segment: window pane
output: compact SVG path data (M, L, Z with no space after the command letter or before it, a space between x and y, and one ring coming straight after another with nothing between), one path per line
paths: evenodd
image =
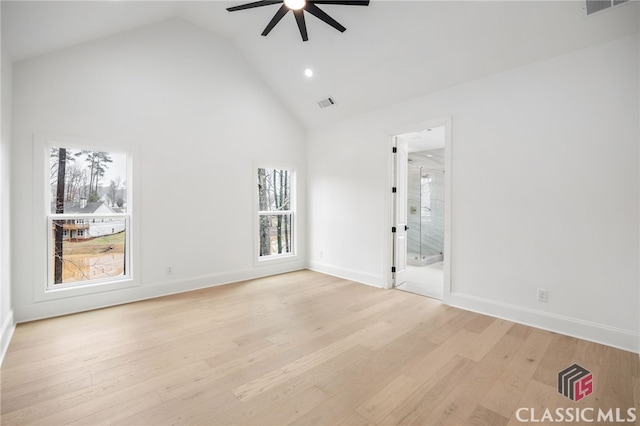
M125 275L125 259L126 223L124 218L105 218L94 221L79 219L53 220L51 241L53 246L52 272L52 283L60 284L116 277Z
M127 155L123 153L103 152L55 147L50 149L50 161L49 166L51 203L50 210L52 214L70 213L91 214L109 214L126 212L127 206Z
M269 169L259 168L258 173L259 209L259 211L282 211L291 210L291 171L287 170Z
M269 214L259 216L260 230L260 256L267 256L279 254L293 253L293 243L292 214Z

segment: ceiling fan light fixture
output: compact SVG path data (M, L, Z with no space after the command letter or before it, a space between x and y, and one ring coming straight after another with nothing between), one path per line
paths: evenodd
M288 8L292 10L298 10L303 9L306 5L306 0L284 0L284 3L287 7Z
M348 5L353 6L368 6L371 0L258 0L243 4L227 8L228 12L232 12L266 6L280 4L280 7L262 32L261 36L267 36L271 31L289 11L293 12L302 40L308 42L308 35L304 11L314 16L340 32L344 32L346 28L322 10L316 4Z

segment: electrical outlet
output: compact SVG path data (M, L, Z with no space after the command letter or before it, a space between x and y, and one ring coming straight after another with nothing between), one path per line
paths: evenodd
M172 275L173 273L173 266L168 266L166 269L166 274L168 275Z
M543 302L546 303L548 300L548 291L545 289L538 289L537 292L537 299L539 302Z

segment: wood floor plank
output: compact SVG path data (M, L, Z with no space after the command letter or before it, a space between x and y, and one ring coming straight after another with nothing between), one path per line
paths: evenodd
M531 327L526 326L522 324L518 324L516 323L511 327L507 333L507 334L516 338L526 339L531 333L534 329ZM552 335L555 333L549 333Z
M408 366L404 373L420 382L426 382L448 363L454 354L457 355L464 348L472 333L466 330L462 329L456 334L443 344L437 347L428 353L416 362Z
M145 379L139 376L119 378L111 382L95 385L75 391L60 394L55 398L44 400L14 411L6 410L2 399L2 423L14 425L29 424L39 421L50 422L50 424L62 424L74 421L79 417L86 417L106 407L113 409L124 402L145 394L152 389L157 394L157 389L168 383L175 382L178 378L206 368L206 363L200 362L167 371L156 371L149 377Z
M92 373L111 368L143 357L145 351L160 353L176 347L193 347L187 342L196 341L206 341L202 339L217 329L211 326L203 330L199 322L193 322L188 330L176 332L161 322L156 324L155 330L152 334L149 327L136 323L135 326L130 325L127 339L119 335L108 339L104 339L98 343L94 342L92 347L80 350L75 350L70 347L68 353L57 356L52 354L46 357L39 355L36 361L5 367L3 364L2 387L9 390L14 386L16 381L22 385L30 381L39 381L51 375L65 373L71 376L79 365L90 367ZM220 340L220 336L217 336L217 345L229 344ZM21 350L16 356L22 358L23 354ZM42 353L34 348L32 351L38 354ZM64 340L60 345L64 346Z
M336 426L371 426L375 424L370 422L354 411L348 414L343 418L337 422L336 421Z
M636 420L636 425L640 423L640 377L635 376L632 378L633 386L633 405L636 409L636 413L635 413L638 418Z
M525 341L520 349L510 361L495 383L481 401L482 406L491 410L506 419L510 418L517 406L518 401L523 393L526 386L531 380L544 354L548 348L552 340L551 334L547 332L539 330L534 330Z
M56 381L52 382L44 380L35 384L31 382L27 383L23 386L17 386L12 389L2 392L2 407L4 411L11 412L32 406L46 400L52 399L57 397L62 393L67 393L72 392L89 387L93 385L90 375L84 374L73 377L70 381L66 372L56 376Z
M428 350L429 343L418 337L424 331L416 327L404 333L398 335L397 339L372 351L360 361L341 371L317 379L317 385L332 397L301 418L296 419L295 423L310 424L333 424L341 422L343 417L349 417L354 408L373 396L390 383L405 366L414 364L418 358L423 357L423 351Z
M86 411L88 414L82 418L81 414L73 415L79 418L66 424L80 426L107 424L121 424L125 419L149 408L157 406L161 401L158 395L154 390L149 392L133 397L128 397L118 402L116 406L110 406L101 402L92 409ZM60 423L65 422L67 418L72 417L68 412L59 417L62 419ZM55 418L48 417L41 420L45 422L55 421Z
M553 337L551 342L541 360L541 361L533 375L532 379L550 386L557 386L557 374L574 363L578 339L554 333L551 333Z
M387 425L404 425L425 423L424 419L428 419L436 406L444 400L472 371L476 363L465 358L455 355L433 376L423 383L420 387L382 419L378 424Z
M619 407L624 412L633 407L640 408L635 405L634 396L634 385L633 380L628 379L633 377L634 364L629 362L629 357L630 353L614 348L593 344L602 347L596 351L601 352L600 357L601 362L598 366L597 372L591 371L594 376L594 383L595 407L606 411L612 407ZM593 367L584 366L588 369Z
M358 406L355 411L368 421L373 423L377 423L419 388L421 383L408 376L402 374L374 395Z
M150 407L133 415L120 420L117 424L126 425L159 425L182 424L196 424L195 419L192 417L199 407L205 406L209 408L211 414L231 407L240 407L240 403L228 389L212 388L200 392L191 393L177 398L172 399Z
M453 309L450 309L451 316L451 320L447 321L431 334L428 339L435 344L443 344L449 339L457 333L465 326L469 323L478 318L478 314L472 312Z
M242 410L232 409L228 410L222 413L216 413L216 421L220 424L247 424L246 419L259 416L260 413L266 413L267 415L271 412L273 404L281 401L290 401L290 398L300 392L307 389L312 386L316 387L325 378L334 375L338 375L355 363L360 363L372 351L360 346L355 346L334 358L308 371L306 374L298 376L273 388L269 392L261 394L242 404Z
M469 331L471 331L479 334L486 330L491 324L493 324L495 319L489 316L477 315L473 320L465 324L464 328Z
M636 407L640 406L640 358L636 354L443 305L438 301L405 292L372 288L335 277L305 270L18 325L0 370L0 422L4 425L197 425L338 425L455 424L488 425L519 424L514 414L517 407L529 407L541 414L545 408L568 407L589 408ZM576 403L557 392L557 373L576 362L593 373L594 392Z
M387 323L377 322L370 326L340 341L334 343L284 366L272 371L265 375L233 389L233 393L242 401L246 401L261 393L266 391L279 384L284 382L313 368L319 364L338 355L356 345L364 343L370 340L374 341L390 327Z
M465 423L466 425L473 426L500 426L508 424L508 419L493 411L481 405L478 405L468 418Z
M360 385L365 393L361 402L372 396L390 382L398 374L406 369L407 365L413 365L427 353L434 349L434 345L420 338L423 331L417 327L399 335L396 339L386 345L370 351L369 355L360 362L353 364L351 368L318 378L317 385L333 397L345 388L350 389L356 384Z
M505 320L495 319L480 333L473 333L475 334L459 352L459 354L475 361L479 361L497 344L513 325L513 323Z
M548 385L532 379L527 385L523 394L518 403L518 408L521 408L525 411L515 411L509 419L508 425L522 425L523 423L519 420L518 415L524 419L540 419L546 409L551 407L556 408L561 400L557 392L557 387Z
M289 398L280 400L269 405L268 411L264 410L247 419L245 424L250 425L282 425L289 424L309 411L328 399L328 395L316 386L312 386L307 388L303 391Z
M238 351L236 357L231 359L225 354L206 360L211 368L177 382L168 387L158 390L164 399L170 399L181 393L212 385L222 377L243 372L248 372L258 364L265 364L261 368L262 373L253 376L247 375L251 380L255 380L262 375L287 364L345 338L355 333L360 332L371 325L366 319L335 330L328 328L319 327L308 333L296 334L288 341L281 344L267 346L255 351Z
M472 369L451 393L439 403L427 417L419 420L424 423L443 424L464 424L482 398L493 385L507 365L505 360L513 358L522 344L521 340L503 334L491 349ZM494 336L496 332L492 331L489 335ZM496 330L501 330L501 327L496 327Z

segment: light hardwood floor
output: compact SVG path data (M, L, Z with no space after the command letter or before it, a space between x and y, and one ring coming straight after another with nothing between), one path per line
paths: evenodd
M199 424L278 425L406 424L491 425L520 424L514 414L519 407L532 408L539 419L545 408L582 407L627 409L640 406L640 363L636 354L441 305L437 300L395 290L383 290L308 271L298 272L18 325L1 370L1 425ZM557 393L557 373L576 362L594 374L594 393L575 403Z

